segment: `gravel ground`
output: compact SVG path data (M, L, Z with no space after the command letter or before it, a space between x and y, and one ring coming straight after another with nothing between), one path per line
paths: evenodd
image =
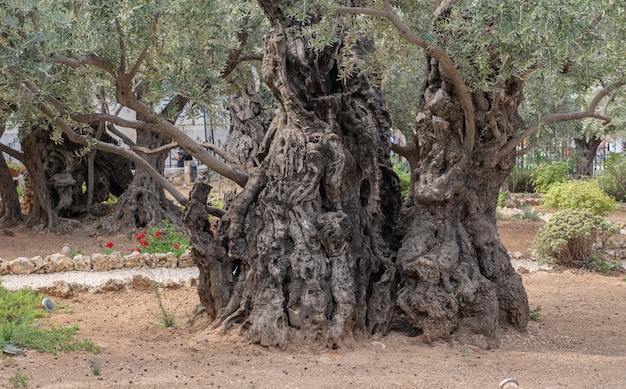
M108 281L114 279L120 280L126 283L130 281L134 275L141 275L159 283L169 280L180 283L199 276L199 272L197 267L191 267L189 268L162 268L124 269L105 272L76 272L78 271L47 274L13 275L6 275L1 278L2 285L9 290L16 290L27 287L34 289L51 286L56 281L64 281L70 284L77 284L89 287L96 287L104 285Z

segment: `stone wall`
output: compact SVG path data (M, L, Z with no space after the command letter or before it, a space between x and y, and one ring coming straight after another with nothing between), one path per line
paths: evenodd
M0 259L0 275L48 274L61 272L80 271L95 271L100 272L123 269L154 268L183 268L195 266L190 252L187 251L177 258L174 253L152 254L135 252L125 256L118 252L110 254L94 254L90 256L78 254L71 258L61 253L49 255L44 258L37 256L32 258L22 257L11 260Z

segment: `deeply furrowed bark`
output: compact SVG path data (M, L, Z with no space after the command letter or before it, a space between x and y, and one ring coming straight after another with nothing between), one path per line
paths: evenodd
M363 77L356 77L345 84L337 81L337 47L330 47L319 53L309 50L298 26L284 26L287 20L271 2L260 1L270 20L279 20L266 36L263 73L280 107L257 154L262 166L253 170L243 191L230 203L214 237L208 233L201 216L184 218L194 243L194 255L201 272L199 287L202 301L217 327L227 330L236 326L244 330L252 341L264 345L284 347L291 343L314 345L318 347L350 345L355 335L386 331L394 310L396 275L393 256L384 237L395 221L399 204L399 187L389 161L389 117L381 102L380 93ZM194 207L203 207L204 199L189 203L186 216L196 213ZM228 300L220 293L229 292ZM207 193L205 188L196 193Z
M421 330L425 341L450 338L452 334L483 335L474 340L487 347L496 346L501 326L511 325L519 329L525 329L528 318L528 302L520 277L512 268L508 254L500 242L496 226L496 207L499 188L514 165L514 154L510 153L500 160L497 156L503 139L515 129L523 128L517 109L522 97L522 81L509 79L500 97L498 107L492 107L493 97L490 93L475 92L473 98L476 109L476 127L485 131L477 135L475 148L470 152L463 147L463 118L456 95L437 61L431 59L424 89L424 98L418 118L417 138L419 143L418 166L411 166L417 176L413 196L405 201L397 232L404 237L398 255L398 264L401 270L402 288L398 298L398 305L417 329ZM490 129L489 114L490 109L498 109L497 126L503 131L502 138L496 137Z

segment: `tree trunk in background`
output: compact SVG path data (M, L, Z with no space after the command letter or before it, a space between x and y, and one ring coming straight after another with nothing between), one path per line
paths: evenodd
M87 162L85 158L78 158L75 154L79 147L65 138L63 144L56 144L50 139L48 131L41 127L33 127L21 142L25 157L25 163L32 182L32 187L35 192L35 206L29 216L29 225L47 226L50 215L63 218L74 218L82 216L92 211L99 215L104 211L97 208L87 209L87 195L84 191L83 184L87 178ZM94 163L95 170L94 174L95 182L94 202L97 204L108 199L109 193L118 196L122 194L132 179L132 174L125 159L111 153L101 152L96 155ZM101 140L111 142L112 138L104 134ZM60 227L58 232L69 232L70 230L64 227Z
M20 207L19 199L13 179L13 178L4 158L0 158L0 227L11 227L17 225L22 221L23 217Z
M527 297L520 277L511 266L509 256L500 241L496 225L496 208L499 189L515 164L514 151L502 157L497 156L503 139L495 139L490 129L487 115L494 100L491 94L478 91L472 95L476 111L476 128L484 131L476 134L476 144L473 151L466 150L463 143L464 125L463 111L451 83L436 60L430 59L418 120L417 138L418 146L412 159L418 165L411 168L417 174L413 196L404 201L397 233L404 238L397 256L402 280L397 305L422 334L424 340L447 339L454 333L486 347L495 346L501 326L511 325L519 329L526 329L529 312ZM517 112L518 106L522 99L523 82L512 79L507 82L499 101L497 120L500 130L510 129L507 134L524 126Z
M206 211L195 211L204 206L207 187L197 189L198 200L188 204L186 222L192 236L195 260L200 269L199 293L206 310L222 330L238 327L245 331L252 341L263 345L285 347L290 343L314 345L318 347L349 345L355 335L386 331L394 312L396 275L388 240L400 205L399 185L389 160L390 119L377 89L373 88L366 77L354 77L345 84L337 80L338 46L330 47L320 52L310 50L299 26L291 25L279 6L270 1L259 1L273 26L265 39L263 74L278 103L279 109L258 152L261 167L252 169L247 185L231 203L214 237L206 221Z
M576 178L592 177L594 172L594 161L598 147L602 143L601 139L594 136L582 138L574 138L575 146L574 156L575 160L575 165L574 169Z
M125 192L119 197L114 214L98 224L97 230L107 233L112 233L133 231L139 228L147 228L159 226L163 220L167 220L177 227L181 227L181 211L171 200L166 197L164 189L146 172L141 169L137 168L130 184ZM169 137L146 130L137 130L137 144L150 149L158 148L171 141ZM164 172L165 163L168 153L164 153L147 155L142 153L141 157L161 172Z

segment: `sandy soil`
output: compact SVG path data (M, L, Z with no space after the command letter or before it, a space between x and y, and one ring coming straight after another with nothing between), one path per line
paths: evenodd
M216 334L203 320L187 323L199 300L194 289L163 290L161 294L165 308L176 313L178 325L175 329L157 326L160 314L155 293L148 291L130 291L102 294L79 294L70 299L54 301L59 308L45 321L59 325L80 325L79 336L90 338L103 349L100 354L77 353L50 355L27 350L25 357L0 359L0 387L10 387L9 379L19 372L28 378L28 388L359 388L497 388L500 381L508 377L516 378L522 388L625 388L626 384L626 285L623 275L611 277L574 270L534 272L522 275L532 308L541 307L539 320L530 322L527 333L503 332L501 347L492 351L456 342L427 345L403 333L393 332L386 336L360 340L353 349L318 352L292 349L284 351L247 344L234 332L224 335ZM0 257L10 259L19 256L46 255L57 250L70 238L16 231L13 237L0 235ZM509 251L527 252L536 231L544 222L514 221L499 221L500 236ZM81 231L71 236L71 243L86 255L100 250L112 237L90 237L87 231ZM101 365L101 375L95 376L89 366L94 363ZM611 216L620 220L624 215L618 214Z

